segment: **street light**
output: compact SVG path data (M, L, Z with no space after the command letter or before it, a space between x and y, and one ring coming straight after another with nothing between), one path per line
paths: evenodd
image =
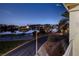
M30 26L25 27L28 29L29 27Z
M37 39L38 39L37 34L37 30L36 32L35 36L36 34L35 40L36 38L36 55L37 57L37 52L38 48L37 45L38 47L37 42L38 42Z

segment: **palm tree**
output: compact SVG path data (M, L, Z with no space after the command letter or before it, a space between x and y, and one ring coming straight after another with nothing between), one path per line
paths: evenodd
M65 17L64 18L60 20L59 25L65 24L65 23L69 21L69 12L65 11L61 16Z
M66 11L62 14L63 17L68 18L69 18L69 13L70 12Z
M62 34L63 32L63 37L65 45L65 50L69 44L69 13L67 11L62 14L62 15L64 18L60 20L59 25L59 30Z
M61 16L65 17L64 18L60 20L59 24L58 28L59 26L59 32L62 28L62 30L65 30L67 26L65 26L69 24L69 12L65 11Z

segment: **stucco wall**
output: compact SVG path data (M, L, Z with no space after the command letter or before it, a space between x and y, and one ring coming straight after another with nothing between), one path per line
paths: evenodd
M79 56L79 5L77 6L71 10L70 11L70 42L74 43L72 45L72 53L73 51L72 55L77 56Z

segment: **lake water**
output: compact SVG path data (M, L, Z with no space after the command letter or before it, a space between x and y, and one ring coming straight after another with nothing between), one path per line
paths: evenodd
M8 36L4 37L0 37L0 41L8 41L21 40L29 40L33 39L32 32L36 31L39 32L38 30L29 30L28 32L24 32L27 34L25 35L20 36L18 35L14 37ZM16 31L16 33L6 32L0 33L0 35L3 34L1 35L5 34L3 35L12 34L22 34L23 32Z

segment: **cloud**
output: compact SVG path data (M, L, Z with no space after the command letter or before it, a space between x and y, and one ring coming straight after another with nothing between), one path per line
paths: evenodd
M56 6L61 6L61 4L59 3L57 3Z

